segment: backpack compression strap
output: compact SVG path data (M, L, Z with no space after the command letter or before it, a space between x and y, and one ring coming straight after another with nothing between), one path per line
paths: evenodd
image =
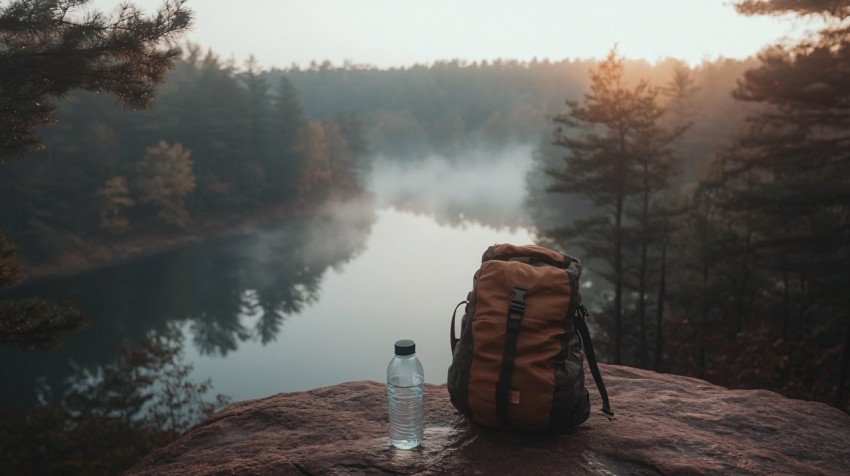
M526 309L526 289L518 286L512 288L509 303L508 317L506 327L506 341L500 374L496 389L497 414L501 424L506 427L510 424L507 415L508 397L516 353L517 341L522 319Z
M596 360L595 355L586 322L586 319L589 315L587 310L583 304L580 304L577 309L576 318L577 328L584 344L588 363L595 383L602 399L603 407L602 411L609 419L613 418L614 414L611 410L606 388L602 379Z

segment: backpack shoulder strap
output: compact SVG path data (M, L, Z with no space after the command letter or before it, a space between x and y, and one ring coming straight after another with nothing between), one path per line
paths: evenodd
M588 328L586 323L586 319L589 315L587 310L583 304L580 304L577 309L576 318L577 327L584 345L588 364L590 368L593 378L601 397L603 405L602 411L609 419L613 419L614 413L611 411L607 391L598 368L593 347Z
M452 355L459 340L456 336L455 327L455 323L456 313L460 306L469 303L465 300L459 303L454 310L451 321L450 343L451 347Z

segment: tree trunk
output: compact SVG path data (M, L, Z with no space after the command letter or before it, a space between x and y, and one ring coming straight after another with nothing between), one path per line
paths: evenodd
M622 266L622 215L624 199L622 194L618 197L615 221L615 251L614 268L615 278L615 327L616 331L615 352L615 364L622 365L622 289L623 285Z
M846 325L844 341L842 346L837 374L835 379L837 388L834 398L833 405L839 409L843 409L841 405L845 402L846 388L848 385L848 370L850 370L850 315L846 320Z
M749 262L751 250L751 241L752 231L748 230L747 235L745 251L742 262L743 269L740 284L736 292L735 328L735 333L736 335L740 333L742 329L742 325L744 309L744 303L747 285L749 277Z
M701 312L702 316L702 326L708 326L708 321L710 305L709 284L709 279L710 263L708 257L704 257L703 263L702 284L702 307Z
M656 314L656 324L657 334L655 350L655 371L659 372L663 370L662 351L663 351L664 335L663 321L666 287L666 253L667 245L666 240L662 245L660 276L659 290Z
M790 322L790 303L789 280L789 274L787 265L783 265L783 301L784 313L782 331L783 339L788 339L788 335Z
M641 258L639 272L639 290L638 313L640 334L639 349L639 364L640 368L647 368L647 364L646 360L647 354L646 321L646 280L649 227L649 197L648 164L645 159L643 167L643 204L641 230Z
M646 356L647 352L646 321L646 300L645 296L646 290L647 244L644 240L642 244L639 284L639 295L638 308L640 336L639 351L639 362L640 368L647 368Z
M799 323L804 327L804 331L807 335L810 331L810 325L807 312L806 314L807 307L806 290L806 284L804 272L800 272L799 278L800 292L799 317Z

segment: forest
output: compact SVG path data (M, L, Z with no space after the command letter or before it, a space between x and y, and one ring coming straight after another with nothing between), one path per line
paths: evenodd
M218 221L225 214L261 213L270 208L320 202L332 193L345 197L362 189L374 156L415 163L433 154L460 161L469 150L495 150L517 143L536 142L534 169L528 175L527 209L541 240L584 257L614 285L619 280L619 311L600 307L600 316L613 315L610 360L706 377L728 385L777 388L798 396L843 403L837 384L845 316L834 315L837 304L820 302L842 273L828 278L813 267L837 266L839 255L809 256L810 251L842 252L845 248L810 244L804 229L820 230L831 220L839 239L843 213L840 199L831 214L817 218L815 202L800 210L804 189L792 192L764 178L779 174L763 162L749 163L742 156L771 153L762 129L778 119L774 112L758 112L742 79L791 74L792 64L777 72L754 61L719 61L690 68L674 59L654 65L611 57L602 63L563 61L468 63L457 61L386 71L349 65L312 64L308 69L258 71L250 61L240 69L191 44L158 90L157 105L148 111L124 111L104 95L76 91L58 106L58 121L39 130L47 147L30 159L10 162L5 167L0 190L4 230L29 261L48 260L102 243L140 235L177 233ZM635 141L649 141L653 157L642 165L636 155L614 175L623 183L617 253L608 229L610 202L598 197L598 181L612 178L594 169L575 172L582 159L568 159L564 171L555 173L568 149L590 145L579 134L613 125L563 113L565 99L591 94L595 87L644 97L651 105L652 125L632 125ZM795 163L789 158L785 167L803 167L822 196L842 175ZM816 222L777 225L777 220L791 212ZM567 108L617 107L597 97L594 103ZM712 336L720 341L693 345L694 336ZM731 358L740 372L734 376L723 372ZM624 256L618 270L610 269L617 254ZM705 326L717 325L723 333L704 333ZM801 330L806 343L791 339ZM788 375L809 368L798 380ZM835 183L836 194L847 184ZM757 357L770 362L747 362Z
M0 125L26 133L0 135L0 289L14 287L26 266L59 265L73 257L120 259L105 252L190 234L207 234L235 224L272 217L296 220L317 216L328 201L360 200L366 194L374 160L392 161L415 166L437 156L459 163L473 151L493 154L518 144L534 145L532 169L515 179L525 181L527 221L508 225L529 227L539 243L580 257L595 281L586 294L596 328L594 339L603 361L693 376L732 388L761 388L850 410L850 207L850 114L850 36L848 7L816 2L743 2L737 8L747 15L794 13L802 23L811 14L827 19L827 27L796 45L776 45L745 61L719 60L692 67L673 59L653 63L623 59L614 48L603 60L448 61L388 69L324 62L261 70L254 59L238 65L192 43L161 52L152 83L125 92L109 77L99 85L70 81L50 94L56 110L25 102L32 120L21 127L15 114L22 106L0 96ZM108 415L140 413L138 399L94 415L85 411L99 395L108 402L109 385L124 387L131 363L171 379L185 379L188 372L173 361L177 343L148 342L137 351L127 349L100 388L78 386L66 408L44 407L29 417L55 423L76 412L79 432L115 430ZM87 323L79 310L11 299L0 300L0 342L28 347L56 346L57 337ZM261 305L300 307L315 298L322 272L342 257L309 270L298 250L310 238L300 237L297 246L280 246L281 261L307 271L263 291L293 294L262 299ZM237 286L221 283L227 314L203 329L208 351L226 353L249 334L238 329ZM168 440L189 422L171 421L168 435L145 426L137 434L135 457ZM151 24L164 36L186 29L186 12L177 7L166 24ZM0 440L24 447L13 435L25 422L7 418L0 426ZM162 427L174 402L159 402L147 418ZM213 409L197 398L209 388L204 382L189 387L199 416ZM26 88L26 81L3 73L0 93ZM278 333L282 320L261 321L264 343ZM37 315L48 323L28 327L29 337L16 334L25 318ZM18 38L0 21L0 41L10 45ZM12 64L0 50L0 71ZM118 450L116 461L126 466L129 457ZM26 453L20 461L40 459L39 453ZM0 19L16 12L0 9ZM220 266L239 270L237 262Z
M7 162L0 184L0 216L7 236L14 242L27 244L19 251L30 262L49 260L95 245L136 236L139 232L176 233L220 219L222 214L254 211L295 201L321 202L329 193L344 194L361 188L375 156L413 163L435 155L463 161L463 153L479 149L493 152L518 143L535 143L552 135L546 120L562 108L565 98L576 97L587 89L590 61L465 63L456 61L392 70L353 66L312 65L309 69L259 71L252 61L238 67L190 44L158 90L154 108L132 112L117 106L109 96L76 90L56 106L57 121L38 129L46 148L27 159ZM704 105L693 134L690 167L699 168L710 159L716 146L743 120L743 109L728 94L738 77L755 62L723 61L704 64L691 73L701 85L691 102ZM633 60L624 66L629 77L650 77L662 82L685 64L671 60L655 65Z

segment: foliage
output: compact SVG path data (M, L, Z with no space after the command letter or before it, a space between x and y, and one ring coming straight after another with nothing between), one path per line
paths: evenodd
M638 147L618 149L635 152L631 169L613 159L616 141L605 142L610 125L573 128L556 136L556 144L567 145L570 152L560 169L551 145L538 146L534 168L529 174L529 204L541 241L587 257L604 256L602 270L594 259L589 268L606 281L601 292L594 287L603 355L609 352L605 341L618 339L615 318L620 307L623 318L636 324L623 327L623 352L633 365L650 366L645 346L655 340L655 368L696 376L730 387L774 389L792 397L824 401L846 410L850 404L850 325L846 287L850 265L850 214L847 103L850 42L846 2L741 1L738 9L747 14L781 14L816 15L824 18L825 29L794 46L774 46L760 53L760 64L751 64L734 89L735 107L720 107L718 64L706 64L692 71L674 67L671 79L662 88L670 114L658 117L660 154L641 154ZM619 112L596 117L628 120L628 106L635 103L626 89L608 110ZM548 189L581 195L584 188L593 189L580 201L556 201L541 192ZM591 121L576 120L572 102L563 125L582 126ZM615 305L619 286L632 291L620 306ZM622 232L617 236L620 191L623 197ZM617 271L617 247L624 250L621 277ZM654 167L639 158L660 158ZM655 324L646 319L652 306L656 316ZM590 167L574 159L586 156ZM586 95L587 105L598 96ZM680 165L669 161L679 155Z
M544 236L564 246L569 239L583 250L585 255L602 263L601 274L614 283L613 314L614 363L622 363L623 319L623 290L627 283L627 250L633 250L640 259L635 287L639 295L638 321L641 332L639 356L642 363L646 355L645 304L648 247L651 240L650 211L655 195L667 185L671 175L671 151L668 146L682 133L681 129L669 131L659 122L666 111L659 105L657 89L644 79L631 88L624 78L624 61L613 51L591 73L590 93L585 94L583 103L567 100L568 112L552 117L558 126L555 144L566 149L563 166L546 171L553 180L548 192L580 195L599 208L600 215L577 221L571 226L541 231ZM630 220L629 212L633 199L637 208L635 217ZM634 235L638 250L629 246L630 234ZM629 232L629 220L638 225L634 232Z
M850 17L850 8L845 0L745 0L737 3L735 6L738 12L747 15L764 15L768 14L779 15L791 13L801 15L807 15L816 14L843 19Z
M123 210L132 207L136 202L131 198L128 186L125 178L121 176L113 176L107 180L103 187L98 190L97 194L102 201L100 216L100 227L116 233L126 233L130 228L130 222L123 214Z
M786 342L799 335L799 341L840 350L820 363L832 373L832 404L847 406L850 365L850 318L846 311L850 305L845 291L850 261L850 164L846 151L850 142L847 99L850 95L850 35L842 21L847 18L847 7L831 2L804 1L794 4L774 2L745 2L741 8L751 13L775 13L792 11L800 15L819 14L835 19L819 36L792 47L775 46L761 53L761 66L747 72L734 94L738 100L760 104L761 108L749 118L750 126L718 160L719 180L706 185L719 191L717 205L730 225L727 229L733 240L729 255L744 257L745 276L761 275L774 289L754 295L750 289L742 298L753 302L756 320ZM793 374L812 361L794 346L788 346L781 351L788 362L787 374Z
M190 380L191 366L181 363L182 340L179 335L171 338L144 339L137 348L123 348L118 360L93 372L84 369L71 379L73 386L60 401L43 404L22 414L9 411L0 414L0 445L4 448L0 461L5 470L14 474L115 474L126 469L152 450L170 442L191 426L229 403L229 399L219 394L213 402L204 399L211 387L209 380L200 382Z
M16 247L6 239L2 232L0 232L0 289L11 287L18 283L21 265L16 255L17 251Z
M136 176L134 186L136 192L137 200L140 204L152 204L157 208L158 216L167 224L184 228L188 226L189 216L185 206L185 197L195 189L195 177L192 170L192 162L190 158L190 151L184 150L181 144L170 146L165 141L161 141L155 146L149 147L143 160L136 164Z
M180 52L173 43L191 24L191 15L183 0L168 1L149 19L131 3L124 3L113 16L82 10L89 0L37 0L33 1L12 1L0 7L0 166L5 166L6 159L35 150L41 145L34 128L54 120L54 100L63 98L73 89L113 93L123 103L136 109L151 105L153 86L162 80ZM54 344L59 336L84 325L87 321L81 311L70 306L50 304L34 298L0 301L0 343L16 342L29 347ZM34 222L34 233L45 232L50 225L32 215L23 214L18 218ZM0 254L8 264L9 244L0 239ZM43 200L36 189L27 191L31 197ZM34 177L17 185L29 189ZM5 282L11 285L15 278L6 277ZM74 184L72 175L64 178ZM108 135L108 127L100 129Z
M27 348L48 347L57 345L62 337L79 330L89 322L88 317L73 304L57 304L46 302L37 298L26 298L24 299L7 299L0 301L0 344L8 344L15 343Z
M651 299L646 286L658 286L655 326L636 331L629 325L623 348L639 350L635 365L648 366L642 343L655 335L657 368L692 375L733 387L774 389L792 397L824 401L846 410L850 401L850 322L846 289L850 252L850 215L847 102L850 49L844 2L743 2L740 8L748 13L782 13L826 16L826 29L795 46L775 46L762 52L759 65L744 74L733 94L741 105L734 117L748 110L747 120L725 149L719 149L714 160L697 168L693 157L686 157L682 178L669 184L657 180L658 188L643 186L644 193L626 197L625 223L639 226L624 228L623 243L633 260L624 262L623 287L637 291L623 304L624 317L641 315ZM619 187L605 188L616 180L596 182L593 197L599 208L561 230L582 232L562 237L583 239L569 244L590 256L601 254L609 258L609 269L600 274L617 289L616 253L614 200L605 199L610 190L628 190L624 174L611 174L621 180ZM694 125L674 151L681 156L706 147L704 104L706 81L695 81L679 69L664 89L670 114L664 123L672 131ZM580 191L584 169L568 162L560 182L550 182L549 188ZM565 142L583 153L586 137L605 139L601 132L596 136L572 134ZM661 162L658 177L667 177L669 163ZM614 307L613 297L599 306L603 311ZM659 273L657 281L643 279L644 273ZM602 336L607 335L610 322L602 318ZM662 192L647 202L646 190ZM710 78L706 70L695 77ZM545 240L558 235L543 233ZM630 101L620 100L621 109Z
M314 134L298 138L298 131L309 128L296 90L285 76L273 85L259 71L239 72L209 52L204 54L190 44L186 57L158 90L157 106L149 110L131 113L118 110L101 96L76 92L58 106L60 122L42 129L49 147L28 161L9 162L0 178L0 202L16 205L0 208L0 217L13 241L26 244L20 251L27 261L58 259L73 253L97 254L104 243L134 239L149 233L164 234L203 230L233 214L243 217L269 206L285 206L295 203L313 206L332 193L349 193L363 185L369 166L363 128L358 117L348 114L312 126ZM309 150L326 150L329 156L310 154Z
M82 328L89 322L88 317L72 303L54 304L35 298L24 298L22 299L0 299L0 345L9 344L17 344L26 348L42 348L56 346L61 338ZM20 265L15 247L5 239L4 235L0 232L0 290L16 285L19 280Z
M82 10L89 0L62 1L58 0L15 0L0 8L0 131L0 161L32 150L40 145L35 131L36 127L54 120L54 100L62 98L75 88L113 93L124 103L135 108L148 107L152 101L153 86L161 81L180 51L173 43L191 24L191 15L183 0L173 0L165 3L155 16L148 18L134 4L124 3L114 16Z

